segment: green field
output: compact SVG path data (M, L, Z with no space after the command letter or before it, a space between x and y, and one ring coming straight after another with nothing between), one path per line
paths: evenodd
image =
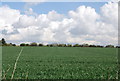
M82 47L84 48L78 47L24 47L19 59L17 63L17 65L14 76L14 79L116 79L118 78L117 71L118 71L117 64L117 48L88 48ZM3 50L2 57L2 75L3 79L10 79L12 74L13 69L16 59L17 58L22 47L3 47L2 52Z

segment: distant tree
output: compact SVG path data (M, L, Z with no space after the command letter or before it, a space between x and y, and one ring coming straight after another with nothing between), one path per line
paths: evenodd
M25 43L21 43L20 46L26 46L26 44Z
M48 47L50 47L50 44L45 45Z
M116 46L116 48L120 48L120 46Z
M24 45L27 46L31 46L28 44Z
M8 43L11 45L12 45L12 43Z
M105 46L97 45L95 46L98 47L103 48Z
M0 46L2 46L2 40L0 40Z
M67 47L72 47L72 44L68 44Z
M16 46L16 44L12 44L12 46Z
M106 45L106 48L114 48L114 45Z
M53 44L49 44L46 46L53 47Z
M89 47L96 47L96 45L89 45Z
M12 46L12 43L8 43L8 44L5 45L7 46Z
M59 45L55 43L53 44L48 44L45 46L52 47L57 47Z
M4 38L2 38L2 45L6 45L7 44Z
M61 47L66 47L68 45L64 44L59 44L56 46Z
M83 47L83 45L79 45L79 47Z
M49 46L53 47L57 47L59 45L56 43L54 43Z
M39 44L39 46L45 46L43 44Z
M63 47L67 47L67 45L65 44L63 44Z
M31 46L37 46L37 44L38 43L34 42L29 45Z
M26 46L31 46L28 44L26 44Z
M79 44L75 44L75 45L72 46L74 47L79 47L80 45Z
M83 44L83 47L89 47L89 45L87 44Z
M58 47L62 47L62 44L58 44Z

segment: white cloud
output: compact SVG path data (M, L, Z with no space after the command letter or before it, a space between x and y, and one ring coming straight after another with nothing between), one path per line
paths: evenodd
M17 22L19 18L21 15L19 11L19 10L12 9L7 6L1 6L0 9L0 30L1 34L0 32L0 38L1 38L5 35L2 35L2 31L4 34L8 34L12 33L13 30L14 32L14 29L12 25L13 23Z
M4 6L0 7L0 19L2 22L3 20L5 24L12 24L17 21L18 21L19 17L21 16L19 10L12 9L7 6Z
M31 16L32 15L33 16L37 16L37 13L34 12L32 8L30 8L26 10L25 13L26 15Z
M108 2L110 3L106 4L102 7L101 8L101 13L102 15L101 16L102 20L106 23L111 24L116 27L117 27L118 23L118 3L114 3Z
M109 44L113 44L117 45L118 36L117 38L118 29L117 31L118 25L117 26L118 22L118 7L117 3L108 3L101 7L100 12L101 13L97 13L94 8L83 6L78 7L76 10L73 10L69 11L67 16L60 14L53 10L51 11L47 14L43 14L33 15L34 13L31 7L27 12L26 10L26 14L22 15L19 10L12 9L6 6L4 6L0 7L0 31L4 32L3 33L3 36L8 40L6 41L15 42L34 42L53 43L57 42L58 43L77 43L81 44L85 43L92 44L103 44L101 45Z
M19 16L19 20L17 22L13 23L13 26L16 28L23 28L31 26L34 26L35 24L35 17L31 16L23 15L20 17Z
M96 28L96 22L99 18L99 16L95 11L95 9L90 7L80 6L79 9L78 7L76 11L70 11L69 14L72 19L74 19L74 23L75 21L76 23L73 28L74 29L70 30L71 33L75 35L80 35L85 34L83 35L88 34L90 34L94 32L95 34L96 30L97 26Z
M27 15L32 15L30 14L34 15L32 14L36 15L36 12L35 14L31 8L32 7L40 4L46 1L47 0L23 0L21 1L26 2L24 6L25 12Z
M47 16L49 17L47 18L53 21L61 20L65 17L61 14L59 14L55 11L53 10L49 12Z
M77 8L76 11L69 11L69 13L70 17L74 18L76 20L83 22L89 21L90 22L94 22L97 18L98 20L99 16L96 12L94 8L83 6L81 6Z

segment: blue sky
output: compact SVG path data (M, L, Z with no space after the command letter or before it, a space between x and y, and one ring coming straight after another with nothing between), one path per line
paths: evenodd
M45 14L52 10L54 10L61 14L67 14L68 11L73 10L74 10L80 6L85 5L86 6L90 6L95 9L98 14L100 10L99 10L101 6L102 6L106 3L104 2L46 2L42 3L39 3L41 4L31 6L30 9L31 7L34 11L35 12L39 14L43 13L42 14L44 13ZM22 12L23 12L25 11L25 7L26 3L24 2L3 2L2 5L7 5L11 8L13 9L17 9L21 11Z

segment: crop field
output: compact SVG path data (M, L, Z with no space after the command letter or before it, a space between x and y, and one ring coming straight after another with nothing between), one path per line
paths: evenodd
M22 47L3 47L2 50L2 78L5 79L11 79L11 77L13 74L14 66L17 58L19 54L20 54L15 71L13 78L14 79L116 79L118 78L117 57L117 48L88 48L82 47L84 48L78 47Z

